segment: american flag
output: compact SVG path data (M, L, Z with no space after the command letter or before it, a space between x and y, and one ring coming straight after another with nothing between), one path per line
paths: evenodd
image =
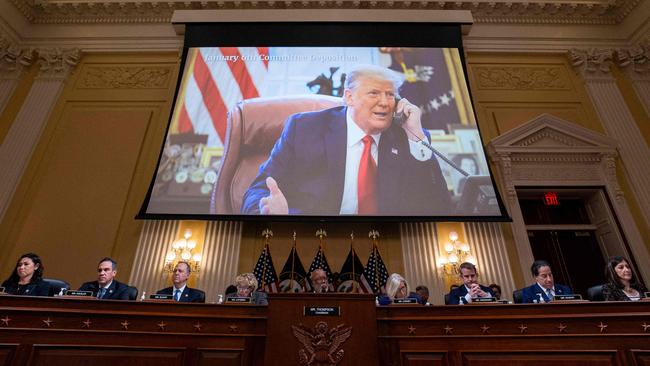
M370 287L362 282L361 281L361 275L364 270L364 268L357 254L353 247L351 247L348 255L341 269L339 279L338 292L345 292L371 293Z
M223 147L226 139L226 123L228 111L242 100L260 96L260 90L265 81L268 70L268 47L214 47L212 48L195 48L190 50L187 58L185 75L178 99L178 103L172 122L171 133L192 133L208 135L207 145L213 147Z
M303 292L305 289L305 284L307 275L296 249L296 246L294 245L284 265L280 275L280 285L279 287L281 292Z
M371 291L376 294L385 292L385 285L388 278L388 272L379 252L377 245L373 243L373 247L366 266L361 277L362 286L373 290Z
M264 291L268 293L273 293L278 292L278 279L272 260L268 243L266 243L261 253L253 272L258 281L258 286Z
M313 271L320 268L326 272L328 278L328 282L331 284L333 279L332 272L327 261L325 254L321 246L319 249L314 258L309 268L308 275L307 273L308 279ZM313 287L309 278L305 285L308 291L312 291ZM331 287L330 290L334 290Z

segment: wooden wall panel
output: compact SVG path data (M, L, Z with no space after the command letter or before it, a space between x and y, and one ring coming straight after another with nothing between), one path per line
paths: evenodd
M29 366L52 366L63 365L67 366L104 365L138 366L178 366L182 365L184 353L182 349L169 349L137 347L95 347L73 346L47 345L35 345L32 354L28 363Z
M537 352L490 352L462 353L462 366L492 366L496 364L506 366L545 366L549 365L560 366L614 366L619 365L616 360L616 350L606 351L575 351L567 352L559 350L549 350Z
M18 345L19 344L0 344L0 365L5 366L7 366L11 364L17 349Z
M402 365L407 366L444 366L448 365L447 352L403 352L402 355Z
M199 352L198 366L203 366L214 365L225 366L240 366L244 365L243 358L243 350L209 350L201 349Z
M631 357L634 363L633 366L650 366L650 350L645 350L633 349L630 351Z

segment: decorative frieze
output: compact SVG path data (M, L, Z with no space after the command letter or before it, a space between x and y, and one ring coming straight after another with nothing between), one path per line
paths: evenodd
M478 84L479 89L490 90L565 90L569 89L565 72L559 67L514 66L479 66L474 69L477 76Z
M116 2L105 2L101 3L89 1L57 2L22 0L10 0L31 23L46 24L135 23L169 23L174 10L207 9L415 9L442 10L471 10L476 23L553 24L594 24L603 25L620 23L642 0L629 0L594 2L563 1L551 3L547 2L495 1L488 2L463 0L459 1L400 1L388 0L384 1L336 0L259 1L255 0L235 1L218 0L195 2L180 1Z
M79 79L79 88L86 89L164 89L169 87L172 71L169 67L126 66L91 66L84 69Z

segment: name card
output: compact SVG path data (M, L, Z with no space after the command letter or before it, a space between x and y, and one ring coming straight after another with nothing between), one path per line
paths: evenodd
M91 291L84 291L72 290L69 290L65 291L65 296L70 296L89 297L93 297L93 292Z
M5 291L5 287L0 287L0 293L3 293L4 295Z
M236 303L241 304L245 303L250 304L252 299L249 297L227 297L226 299L226 303Z
M472 298L472 303L493 303L497 302L497 299L494 297L478 297L476 298Z
M644 294L645 298L650 298L650 292L645 292ZM4 293L4 288L2 288L2 289Z
M154 300L174 300L172 294L151 294L149 297L149 299Z
M417 299L413 298L403 298L399 299L395 299L393 300L393 304L399 304L397 305L406 304L418 304Z
M554 301L567 301L582 300L582 296L579 294L569 294L567 295L554 295Z
M303 311L303 315L306 316L340 316L340 307L311 307L305 306Z

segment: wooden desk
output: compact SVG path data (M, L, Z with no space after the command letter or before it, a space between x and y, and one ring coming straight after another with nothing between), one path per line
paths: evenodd
M458 306L411 308L385 307L377 309L378 334L381 365L413 365L486 366L490 365L531 366L541 365L592 366L608 365L629 366L650 366L650 306L647 302L591 303L563 303L507 305L501 304L474 306Z
M301 294L293 298L282 295L275 299L300 305L277 319L266 306L149 302L133 302L105 300L0 296L0 365L44 365L48 366L107 365L159 366L164 365L265 365L266 344L277 344L295 353L302 347L293 335L279 336L270 329L272 321L289 327L301 321L294 311L310 304L329 306L331 302L356 307L355 302L365 302L361 296L329 295L316 301ZM337 318L346 324L359 320L368 327L352 334L377 339L378 361L360 350L354 351L349 340L341 346L346 353L339 365L385 366L404 365L491 366L495 365L522 366L588 366L650 366L650 302L622 302L618 303L563 303L516 305L450 306L442 307L402 306L378 307ZM310 319L304 322L310 326L317 318Z

